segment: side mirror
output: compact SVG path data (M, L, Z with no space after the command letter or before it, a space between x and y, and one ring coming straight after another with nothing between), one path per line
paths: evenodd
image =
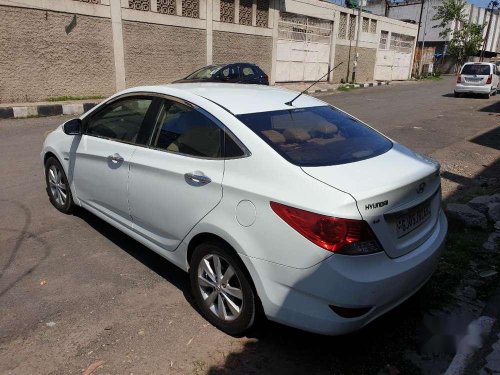
M82 121L78 118L74 119L72 119L63 124L63 129L65 134L70 135L77 135L81 134L82 130Z

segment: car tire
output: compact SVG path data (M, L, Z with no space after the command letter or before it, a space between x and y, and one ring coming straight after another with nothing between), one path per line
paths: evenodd
M50 201L53 206L62 213L69 214L75 210L75 206L67 178L63 168L59 161L54 157L49 157L45 163L45 168L46 190Z
M206 319L217 328L233 336L240 336L252 328L258 314L258 298L252 285L250 277L242 262L228 245L221 241L209 241L197 245L191 258L189 273L192 293L198 307Z

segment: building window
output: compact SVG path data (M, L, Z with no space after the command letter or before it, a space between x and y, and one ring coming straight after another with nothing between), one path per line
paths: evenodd
M413 49L413 46L415 38L412 36L401 34L395 33L391 33L390 44L390 49L396 51L404 53L411 53Z
M379 47L379 49L387 49L388 35L388 31L383 31L382 29L381 33Z
M157 7L159 13L171 15L176 15L176 0L158 0Z
M235 5L234 0L220 0L220 20L221 22L234 23L235 11Z
M253 1L251 0L240 0L239 17L239 24L245 25L252 26L252 7Z
M346 39L347 27L347 14L345 13L340 13L339 30L338 37L341 39Z
M101 4L101 0L76 0L79 1L93 4Z
M357 16L351 15L350 14L349 21L349 30L348 39L350 40L354 40L355 35L356 17Z
M269 0L257 0L256 19L256 26L261 27L268 27L268 22L269 4Z
M149 11L151 8L150 0L130 0L128 1L129 5L129 9L130 8L137 10L145 11Z
M368 32L369 30L369 19L365 17L363 17L362 26L362 31L364 32Z
M199 18L199 0L182 0L182 16L194 18Z
M370 33L376 34L377 30L377 21L373 19L372 18L370 25Z

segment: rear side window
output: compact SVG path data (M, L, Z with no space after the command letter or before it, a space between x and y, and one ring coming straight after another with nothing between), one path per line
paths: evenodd
M464 65L462 69L461 74L466 75L487 75L491 74L490 67L489 65L481 64L467 64L469 65Z
M257 75L257 74L254 68L250 66L246 65L244 67L243 65L241 72L242 70L242 76L245 78L253 77L253 76Z
M108 105L94 115L87 124L86 134L90 135L124 142L145 145L148 140L148 136L142 136L141 129L146 121L148 121L147 113L153 101L153 98L137 98L132 97L118 100ZM144 126L144 129L152 127Z
M242 122L252 130L282 156L293 164L301 166L322 166L344 164L371 158L384 153L392 148L392 142L374 130L339 110L328 106L316 107L247 114L237 116Z
M222 153L222 130L208 118L195 109L180 103L165 100L160 111L158 121L158 132L153 146L156 148L178 153L194 156L216 158L221 157Z

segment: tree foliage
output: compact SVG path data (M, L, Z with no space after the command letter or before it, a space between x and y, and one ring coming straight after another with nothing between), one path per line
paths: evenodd
M450 37L448 52L455 60L459 64L466 62L468 57L478 53L483 42L482 32L483 30L483 25L479 25L468 21L466 11L467 0L444 0L441 4L435 7L436 13L432 18L440 23L434 27L442 29L439 34L441 38L446 38Z

